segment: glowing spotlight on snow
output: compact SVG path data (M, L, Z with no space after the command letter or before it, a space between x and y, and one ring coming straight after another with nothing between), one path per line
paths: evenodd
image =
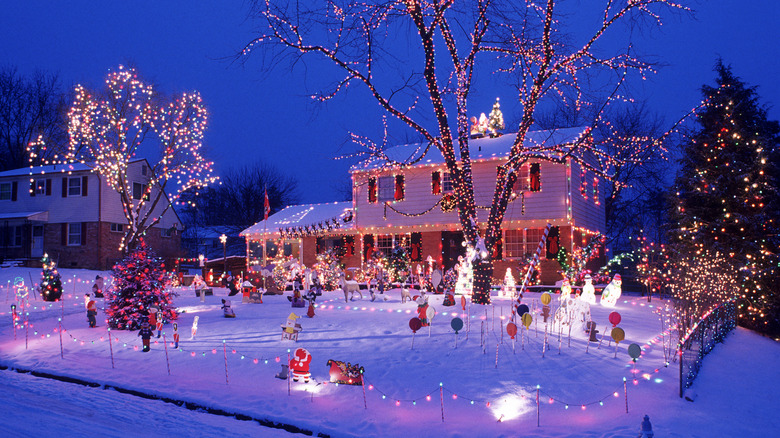
M514 394L508 394L507 396L490 404L489 408L497 420L504 421L511 420L519 417L528 412L535 410L535 402L531 402L530 399Z

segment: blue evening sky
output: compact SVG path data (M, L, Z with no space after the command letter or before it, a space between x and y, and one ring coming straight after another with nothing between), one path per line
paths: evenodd
M349 131L371 134L381 133L381 124L375 104L366 104L359 91L319 107L313 106L306 87L316 74L316 64L306 64L308 71L281 68L261 74L259 58L250 58L244 66L230 59L251 38L254 24L246 19L246 2L237 1L154 1L108 2L27 0L6 2L0 14L0 66L16 66L24 75L38 69L58 73L66 87L81 83L97 88L108 70L120 64L134 64L142 76L151 80L164 92L200 91L212 117L207 132L207 156L217 163L217 171L261 159L298 178L302 202L323 202L341 199L335 188L346 184L349 161L332 159L353 148L347 144ZM751 85L757 85L763 102L773 105L780 103L780 26L780 4L773 0L715 0L690 2L695 11L695 19L684 15L667 17L661 30L643 35L638 47L666 65L648 80L633 86L637 96L645 99L670 124L700 102L699 86L714 81L713 65L718 55L733 66L736 74ZM471 99L474 115L489 111L497 93L489 89L475 89ZM501 96L505 119L513 120L511 96ZM770 109L771 118L780 118L778 107ZM599 1L579 2L582 7Z

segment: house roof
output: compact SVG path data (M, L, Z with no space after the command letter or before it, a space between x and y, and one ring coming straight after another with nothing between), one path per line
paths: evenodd
M469 148L471 160L475 161L506 158L509 154L517 135L515 132L494 138L469 139ZM417 143L391 147L384 151L388 158L397 162L415 162L415 165L429 165L444 164L444 159L439 150L434 147L429 148L425 154L425 144ZM576 127L551 130L530 131L526 136L524 143L525 148L538 147L549 147L560 144L572 143L581 138L588 128L582 127ZM397 166L381 158L373 157L350 167L350 172L357 172L385 168L392 168ZM456 159L460 158L459 148L455 147Z
M86 164L80 163L71 163L67 164L62 164L38 166L18 168L0 172L0 177L15 176L20 176L41 175L57 173L64 173L76 171L91 171L91 167Z
M289 233L299 232L310 233L332 229L346 231L354 229L354 224L352 212L352 201L340 202L316 204L308 204L289 206L270 216L267 221L261 221L242 231L239 235L244 237L251 236L261 236L265 233L269 234L282 232Z
M81 171L92 171L93 165L79 162L73 162L75 163L55 164L18 168L0 172L0 177L15 176L21 176L40 175ZM141 161L147 161L143 158L134 158L128 162L131 163L135 163Z
M36 211L32 212L22 212L4 213L0 213L0 220L15 219L27 219L37 221L48 221L48 211Z

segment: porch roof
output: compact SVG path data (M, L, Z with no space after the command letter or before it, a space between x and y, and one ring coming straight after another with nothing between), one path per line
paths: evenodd
M21 219L25 219L35 221L48 222L49 211L37 211L35 212L20 212L4 213L0 213L0 220Z
M344 233L354 231L354 224L351 200L346 202L340 202L317 204L308 204L289 206L270 216L267 221L261 221L240 232L240 236L250 238L260 238L264 235L278 235L283 233L287 235L305 235L326 234L330 232Z

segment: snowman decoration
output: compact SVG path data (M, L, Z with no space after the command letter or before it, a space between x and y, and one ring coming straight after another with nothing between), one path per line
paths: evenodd
M592 283L592 277L587 273L584 278L585 283L582 288L582 293L580 297L580 300L586 303L591 304L595 304L596 302L595 293L595 289Z
M312 359L310 354L306 349L299 348L294 351L294 356L290 359L289 366L292 372L293 381L297 382L302 378L306 384L312 376L309 370Z
M612 280L603 291L601 299L601 305L608 307L614 307L616 304L622 293L621 287L622 283L620 274L615 274Z

